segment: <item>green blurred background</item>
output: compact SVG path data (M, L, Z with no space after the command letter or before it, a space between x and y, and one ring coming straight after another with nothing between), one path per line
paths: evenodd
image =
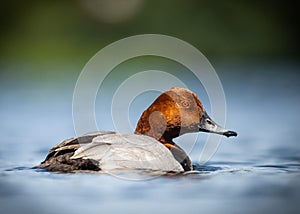
M150 33L170 35L186 41L199 49L210 61L265 60L271 61L294 60L299 60L298 44L299 32L298 25L299 15L298 11L299 5L298 1L279 1L263 0L241 1L233 0L223 1L201 0L163 0L79 0L75 1L65 0L49 0L37 1L33 0L23 1L12 0L1 2L0 20L1 24L0 44L1 50L0 54L1 73L9 71L2 68L8 65L18 67L8 72L16 72L25 67L30 74L35 75L40 71L53 73L59 67L63 65L72 68L67 72L79 72L87 61L98 51L105 46L119 39L133 35ZM31 73L27 69L32 68Z

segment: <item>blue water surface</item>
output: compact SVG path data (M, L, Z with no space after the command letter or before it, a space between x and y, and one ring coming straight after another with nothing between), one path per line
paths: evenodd
M237 131L239 135L235 138L223 138L219 149L209 162L204 165L199 164L199 158L207 133L200 134L197 141L190 154L197 170L178 176L151 176L126 172L117 175L97 174L63 174L31 169L31 167L41 162L45 157L49 149L64 139L74 136L72 116L72 95L77 75L66 78L61 73L51 81L43 78L38 80L7 74L1 76L1 102L0 113L1 119L0 146L0 204L2 213L155 213L300 213L300 146L299 141L300 99L300 65L293 63L264 63L219 64L215 66L224 87L227 105L227 127ZM184 136L177 140L183 148L190 137ZM4 70L15 68L5 67ZM204 102L204 107L210 104Z

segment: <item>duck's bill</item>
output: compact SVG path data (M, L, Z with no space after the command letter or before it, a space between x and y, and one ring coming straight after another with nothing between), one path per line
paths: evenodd
M236 132L227 130L222 127L216 123L210 118L206 112L204 112L201 119L199 126L199 131L206 132L214 133L226 136L226 137L237 136L237 134Z

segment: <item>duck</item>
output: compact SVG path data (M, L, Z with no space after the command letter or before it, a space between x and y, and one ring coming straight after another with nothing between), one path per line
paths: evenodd
M43 162L33 168L42 169L53 172L88 172L93 171L108 172L118 170L145 170L158 171L168 173L172 172L179 173L193 170L193 165L191 160L184 150L172 140L184 134L198 132L208 132L222 135L228 137L237 136L236 132L225 129L219 125L210 118L196 94L188 89L174 87L160 94L154 101L142 114L137 123L134 134L126 134L110 131L99 131L88 133L82 136L71 138L63 141L51 149Z

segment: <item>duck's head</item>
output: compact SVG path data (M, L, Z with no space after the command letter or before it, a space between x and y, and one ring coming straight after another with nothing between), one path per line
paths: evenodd
M204 109L202 104L196 95L190 90L182 88L172 88L162 94L151 104L149 108L144 111L138 122L135 132L137 134L144 134L152 137L164 143L168 143L172 142L172 139L186 133L199 132L199 131L220 134L228 137L233 136L237 136L236 132L227 130L221 127L210 118Z

